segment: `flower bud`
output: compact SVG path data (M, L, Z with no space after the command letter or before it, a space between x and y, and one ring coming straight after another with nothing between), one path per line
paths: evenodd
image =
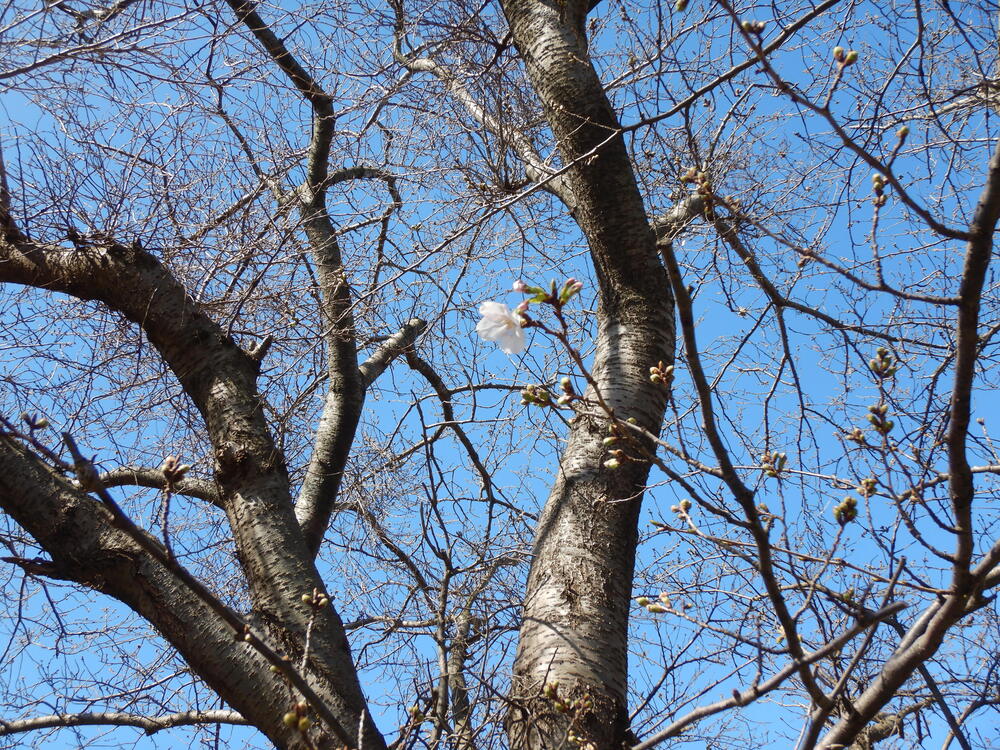
M859 53L855 50L850 50L846 55L843 62L844 66L849 66L855 63L859 58Z
M844 48L840 46L835 46L833 49L833 57L835 61L840 62L844 61L845 52Z
M304 732L309 729L312 724L311 718L306 717L301 717L298 721L298 729L300 732Z
M563 285L560 291L558 299L561 304L564 304L581 291L583 287L583 283L571 277Z
M603 466L604 465L607 469L614 470L618 469L620 467L620 463L618 459L612 458L604 462Z
M676 12L683 12L686 8L688 4L688 0L676 0L675 7Z
M49 421L43 416L36 414L30 414L27 412L22 412L20 417L31 431L45 428L49 426Z
M910 132L910 128L905 125L898 129L896 135L900 140L904 140L908 136Z
M636 603L641 606L646 606L650 603L650 599L644 596L636 597Z
M297 726L299 718L295 712L288 712L283 715L282 720L285 725L289 727L293 727Z

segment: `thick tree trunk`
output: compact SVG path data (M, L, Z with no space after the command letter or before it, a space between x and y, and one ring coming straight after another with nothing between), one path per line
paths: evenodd
M200 309L164 265L144 249L111 243L70 250L33 243L8 225L6 242L0 238L0 280L65 292L83 299L98 299L142 328L202 415L213 446L219 501L228 517L256 620L264 636L296 663L301 659L309 620L313 618L306 678L353 738L363 713L366 717L364 747L377 750L385 743L371 722L341 621L332 606L316 613L300 597L324 586L293 511L285 460L270 436L256 387L257 365ZM6 479L0 485L0 503L52 556L63 575L114 596L147 618L213 688L281 747L297 747L300 741L279 724L290 703L287 688L280 688L258 655L241 644L237 654L226 642L233 630L217 617L210 616L173 575L111 527L104 507L40 467L37 461L8 441L2 448L10 469L0 468ZM28 466L37 475L34 484L23 481ZM324 736L319 746L335 747L333 736ZM119 558L124 565L112 575L108 572Z
M514 672L508 730L512 746L518 750L563 746L569 733L599 748L620 747L627 736L627 630L641 494L650 468L647 462L627 461L617 471L604 468L607 419L583 416L574 421L558 475L537 530ZM666 391L649 382L649 367L660 361L672 362L674 342L673 302L615 113L588 58L584 29L586 2L541 2L537 0L506 0L504 8L516 43L569 169L568 178L577 201L575 216L588 241L600 286L599 331L593 374L601 395L619 418L635 418L642 427L656 434L666 405ZM587 695L592 707L561 713L557 701L544 695L545 684L559 683L558 698L564 702Z
M155 625L162 635L182 654L187 662L226 702L267 735L279 747L296 748L305 747L299 735L280 721L289 704L287 685L269 670L269 665L222 620L173 575L112 524L110 512L94 499L72 488L10 439L0 437L0 496L4 509L51 554L51 561L34 563L46 576L74 581L116 598Z

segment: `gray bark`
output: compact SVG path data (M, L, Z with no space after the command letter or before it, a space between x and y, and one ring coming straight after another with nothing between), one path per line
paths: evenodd
M68 250L31 243L3 216L7 238L0 241L0 280L65 292L82 299L98 299L143 329L201 414L214 450L218 500L226 512L249 590L254 615L274 643L294 660L302 656L304 636L312 610L300 600L303 593L324 588L293 511L284 459L271 438L256 388L257 364L211 321L160 262L142 248L111 243ZM115 586L106 569L122 555L123 541L105 528L93 528L103 518L101 507L80 497L64 508L66 490L55 477L33 470L34 483L24 480L31 459L8 443L5 455L14 464L0 490L0 503L58 560L63 558L78 580L115 596L141 613L190 661L200 676L281 746L296 747L279 726L282 714L262 696L267 692L258 675L263 660L244 649L240 659L220 642L233 637L231 630L196 609L188 594L157 572L155 562L137 550L129 550L130 565L147 577L127 575ZM343 727L357 728L362 711L368 715L341 620L332 607L318 615L312 630L307 674L317 693L326 699ZM379 748L385 743L368 720L364 746ZM195 637L187 636L192 621L217 630L209 637L195 629ZM86 544L86 554L69 552L75 544ZM73 526L78 524L80 538L74 538ZM212 664L223 653L218 670Z
M514 748L559 747L565 742L567 731L601 748L621 746L626 737L627 629L640 503L649 468L645 461L627 461L616 471L603 468L608 419L582 415L574 421L554 486L537 527L514 674L508 730ZM576 200L575 218L586 237L599 282L598 341L592 372L597 390L618 418L635 418L649 433L658 433L666 403L666 391L649 382L649 367L660 361L672 362L674 345L673 305L666 274L658 261L654 235L639 192L619 124L589 58L583 29L587 4L508 0L503 6L515 41L567 165L567 179ZM545 684L557 682L562 700L589 695L594 706L586 711L561 713L542 694ZM584 396L592 400L597 394L591 386Z

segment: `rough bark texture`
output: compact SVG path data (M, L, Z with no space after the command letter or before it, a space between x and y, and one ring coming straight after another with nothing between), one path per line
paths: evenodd
M299 737L281 722L281 715L288 710L287 686L269 670L268 664L238 637L233 630L178 581L174 575L151 558L112 523L110 513L98 501L77 490L12 441L0 437L0 496L5 510L52 555L47 571L49 576L74 581L118 599L152 623L168 641L184 655L189 665L247 720L257 726L279 747L303 747Z
M361 416L365 397L355 344L355 331L350 295L335 231L326 211L325 203L303 208L304 227L311 246L322 299L322 320L327 353L327 393L314 442L313 453L296 505L296 514L312 553L317 553L328 524L331 510L338 495L344 470Z
M8 241L0 241L0 280L65 292L82 299L98 299L142 328L201 413L214 449L220 502L227 514L250 594L254 616L275 644L292 658L300 657L312 609L301 601L302 593L324 588L293 512L284 458L274 444L263 416L261 399L256 389L257 364L202 312L173 276L152 254L140 248L108 243L69 250L33 244L8 226ZM366 707L341 620L332 607L318 615L312 629L308 676L345 727L354 728ZM178 598L183 593L165 585L158 590L155 606L146 601L154 595L122 587L112 594L139 611L195 666L212 654L199 655L202 649L219 650L212 640L187 639L174 615L190 610L191 603ZM7 509L23 507L32 512L19 520L54 557L66 554L60 548L71 527L61 522L66 534L56 539L45 531L67 511L51 498L49 516L25 502L30 485L20 484L0 487L0 500ZM90 543L96 550L72 562L82 581L109 581L100 561L118 556L116 536L93 531ZM243 654L250 664L230 668L237 681L229 683L226 670L199 672L222 696L245 695L243 703L256 701L258 691L246 676L259 657ZM287 734L275 726L283 714L267 704L258 726L280 738ZM385 743L369 720L364 746L378 749ZM155 564L135 549L130 564L141 570ZM74 523L89 524L84 514L76 514ZM155 591L154 578L149 579L150 591ZM100 517L100 508L95 505L94 518ZM121 585L133 583L128 575Z
M589 417L575 419L554 486L537 529L516 660L508 730L513 748L562 747L568 731L599 748L620 746L626 739L627 627L641 494L650 468L643 462L625 462L619 470L605 470L607 421ZM586 2L557 3L534 0L510 0L503 5L514 40L540 98L565 162L573 164L566 175L577 200L575 218L587 238L600 285L599 330L593 373L599 392L619 418L633 417L650 432L658 432L666 402L665 392L648 381L648 368L660 361L671 362L674 340L672 301L665 274L657 259L655 243L616 116L589 61L584 33ZM590 695L592 709L562 713L542 693L545 685L558 682L563 701Z

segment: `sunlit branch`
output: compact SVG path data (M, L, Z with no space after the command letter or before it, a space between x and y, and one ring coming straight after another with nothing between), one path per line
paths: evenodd
M415 53L410 53L403 50L405 22L402 3L397 0L392 3L396 16L396 37L393 50L396 61L410 73L428 73L439 80L450 94L466 111L480 127L484 128L503 144L508 144L524 165L529 178L561 201L572 215L576 206L576 199L566 179L555 170L549 167L539 155L528 137L517 126L502 121L487 111L463 82L460 75L435 59Z
M863 161L884 176L886 181L892 186L902 201L932 229L945 237L960 240L970 240L969 232L947 226L938 220L911 196L888 165L860 146L846 131L831 111L828 106L815 103L781 77L769 59L770 47L762 48L756 39L740 26L740 20L733 6L726 0L715 0L732 18L736 27L755 53L755 59L774 82L780 92L789 97L793 101L811 111L825 120L838 136L842 144L854 153Z
M785 633L791 654L800 664L799 675L815 705L826 706L829 700L815 681L805 661L798 635L798 626L791 616L773 569L772 552L767 530L753 501L753 493L744 483L735 468L719 432L714 411L712 390L701 364L701 358L696 339L691 295L684 282L670 243L660 243L660 250L674 292L688 366L698 394L699 404L703 418L702 428L716 458L723 479L743 511L756 545L759 559L759 572L767 591L776 615Z
M31 731L64 727L87 726L123 726L140 728L149 736L165 729L181 726L194 726L212 724L247 725L247 720L237 712L224 710L196 711L192 710L157 716L151 716L117 712L58 714L8 721L0 720L0 736L11 735Z
M223 507L213 483L201 479L186 477L175 483L169 483L162 470L135 466L122 466L100 474L101 483L106 487L119 487L136 486L162 490L170 489L174 493L208 501L214 505Z
M894 615L907 607L907 603L899 601L888 605L874 612L867 618L860 620L842 634L815 651L808 653L803 653L801 657L789 664L767 680L743 691L734 691L734 696L707 706L700 707L674 722L651 737L633 746L630 750L647 750L679 734L686 728L708 717L730 709L748 704L778 688L788 679L810 665L838 651L855 637L883 619Z

